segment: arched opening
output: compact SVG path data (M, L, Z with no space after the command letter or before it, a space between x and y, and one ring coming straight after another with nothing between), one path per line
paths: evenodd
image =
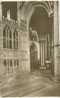
M35 7L35 9L30 19L29 28L29 29L32 28L32 32L35 31L37 32L38 40L33 39L32 36L32 34L29 30L30 41L34 42L32 41L34 41L38 43L39 45L39 52L40 50L39 54L39 58L40 56L39 61L36 55L36 60L35 58L34 60L35 54L33 58L31 55L33 55L33 53L31 51L35 50L32 48L30 50L30 62L35 62L35 66L37 66L34 68L38 69L36 68L40 69L40 68L43 69L48 69L50 73L52 69L51 64L50 60L51 62L52 57L53 53L52 55L52 50L53 36L53 29L52 31L53 25L53 15L52 17L48 17L48 13L46 11L43 7ZM49 67L47 68L46 60L47 61L49 61L50 63ZM32 67L32 63L30 63L31 65ZM34 47L33 45L32 47ZM37 61L37 65L36 63ZM38 67L39 65L39 68Z

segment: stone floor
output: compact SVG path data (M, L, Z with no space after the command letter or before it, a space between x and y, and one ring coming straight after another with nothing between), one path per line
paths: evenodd
M33 72L31 73L20 73L12 75L11 74L9 75L5 75L2 77L0 77L0 96L11 97L20 97L18 96L22 97L20 96L25 97L23 96L27 97L25 96L29 97L33 96L31 97L35 96L33 97L37 96L39 97L40 96L60 96L60 82L57 82L52 79L53 77L50 75L44 75L38 72Z

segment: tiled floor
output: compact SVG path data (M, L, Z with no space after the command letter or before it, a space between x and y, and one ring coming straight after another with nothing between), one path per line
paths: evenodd
M53 95L57 96L60 95L59 91L60 93L60 83L59 82L57 83L50 79L50 76L49 78L44 75L41 75L41 74L37 72L32 72L34 73L22 73L24 74L20 73L16 74L12 76L11 74L10 76L8 75L2 78L2 80L0 79L1 80L0 83L0 96L13 97L26 96L30 96L28 97L33 96L52 96L50 95L55 96Z

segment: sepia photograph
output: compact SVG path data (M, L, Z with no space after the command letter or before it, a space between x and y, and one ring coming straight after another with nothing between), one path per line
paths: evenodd
M53 97L59 97L60 95L60 32L60 24L59 26L60 18L60 1L52 0L42 0L28 1L30 0L24 1L12 1L6 0L8 1L3 1L1 0L0 3L0 96L3 97Z

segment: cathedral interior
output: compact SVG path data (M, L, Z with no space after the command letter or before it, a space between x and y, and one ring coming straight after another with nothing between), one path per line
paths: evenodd
M4 70L1 72L13 72L17 70L18 68L21 71L31 71L38 70L52 72L53 66L53 53L52 55L53 47L52 48L53 40L53 34L54 36L53 27L53 2L47 3L49 2L29 2L31 3L25 2L20 2L20 4L19 4L16 2L2 2L1 6L2 6L1 12L2 10L2 14L1 21L2 19L1 28L1 34L2 38L1 43L2 47L1 48L2 52L1 50L1 67L4 67L0 70ZM47 11L50 10L52 11L51 14ZM28 5L33 7L32 8L32 9L28 7ZM45 64L48 62L50 64ZM50 7L52 8L50 9L49 7ZM3 31L3 35L2 33ZM49 5L50 3L50 6Z
M59 5L58 1L33 1L29 2L25 1L26 2L22 1L20 2L14 1L16 2L12 2L8 1L10 2L0 2L0 75L7 74L15 74L19 72L19 73L32 72L37 71L44 74L50 74L57 77L58 79L60 76L60 52L59 35Z

